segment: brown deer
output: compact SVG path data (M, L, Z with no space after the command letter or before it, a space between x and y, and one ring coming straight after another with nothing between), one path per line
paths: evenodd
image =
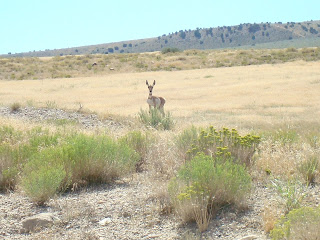
M164 115L164 105L166 101L163 97L152 96L152 94L153 88L156 83L154 79L153 85L149 85L147 80L146 79L146 84L148 87L149 91L149 95L147 101L147 102L149 105L149 111L151 111L151 107L152 107L159 109Z

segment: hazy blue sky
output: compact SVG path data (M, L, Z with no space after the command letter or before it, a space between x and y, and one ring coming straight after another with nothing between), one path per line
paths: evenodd
M237 25L241 23L280 22L295 22L311 20L320 20L320 0L267 0L263 1L245 0L222 0L218 1L212 0L201 0L195 1L183 0L160 0L156 1L148 0L133 1L125 0L112 1L94 0L87 1L77 0L0 0L0 54L49 49L73 47L96 44L155 37L180 30L212 27Z

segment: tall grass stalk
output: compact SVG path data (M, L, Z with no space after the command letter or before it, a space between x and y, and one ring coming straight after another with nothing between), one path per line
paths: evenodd
M290 179L290 180L286 182L278 180L277 178L270 182L272 183L272 187L277 190L277 192L282 199L282 202L284 206L285 213L287 213L294 209L297 209L301 207L302 202L306 195L304 192L304 188L302 184L298 181L295 179Z

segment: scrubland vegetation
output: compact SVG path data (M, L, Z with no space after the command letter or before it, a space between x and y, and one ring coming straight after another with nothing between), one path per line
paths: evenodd
M230 126L230 122L222 121L219 126L213 126L211 122L195 126L191 122L181 125L181 118L176 118L173 110L162 114L156 110L149 112L141 109L136 118L120 132L100 131L80 131L67 122L55 125L44 123L32 128L22 128L9 121L0 124L0 188L2 192L19 190L28 196L32 202L43 206L51 197L103 183L112 183L116 179L129 177L142 171L150 173L150 181L161 181L165 187L165 191L159 194L160 212L169 216L173 213L180 218L182 223L196 222L199 232L204 232L209 228L210 222L222 209L229 207L239 212L248 211L248 199L260 183L270 190L273 194L261 209L264 232L273 239L316 239L319 235L320 214L319 199L315 199L308 193L313 189L319 189L320 155L320 124L318 119L306 119L298 114L289 124L284 120L271 128L263 123L251 125L251 118L239 127ZM2 73L1 78L5 80L12 79L64 78L121 72L156 71L201 68L243 66L255 64L273 64L296 60L311 61L320 61L320 48L307 49L216 51L200 51L192 50L183 52L102 56L57 57L50 59L1 59ZM13 100L10 111L19 111L21 105ZM106 65L114 67L115 71L111 71ZM214 77L207 74L204 78L209 79ZM92 62L97 62L97 66L92 66ZM245 106L250 109L255 106ZM34 68L31 74L27 73Z
M42 205L56 194L77 190L94 184L109 183L118 178L129 176L135 172L146 171L157 171L154 177L167 179L167 197L161 210L167 209L166 214L176 213L184 223L195 221L201 233L207 229L211 219L226 205L242 211L247 207L247 199L257 182L263 182L277 193L279 200L273 207L279 210L275 217L264 208L266 230L273 239L282 239L310 228L316 230L320 215L317 204L304 201L308 198L308 188L319 184L319 168L320 132L303 131L298 129L275 130L271 132L264 132L258 129L256 132L241 136L236 129L215 129L212 125L204 128L191 126L180 132L161 133L162 129L156 130L134 130L117 137L106 134L79 133L64 127L48 130L49 126L35 127L25 132L10 125L1 125L0 132L1 145L0 149L1 169L0 187L3 192L22 189L32 202ZM165 134L168 142L163 146L161 134ZM147 125L150 123L142 123L151 128L158 126ZM310 235L315 237L316 233Z
M14 80L56 78L71 78L83 76L99 76L109 74L132 72L146 72L186 70L204 68L214 68L240 66L283 63L297 60L312 61L320 60L320 47L316 48L304 48L300 49L292 48L277 50L268 50L264 49L256 50L187 50L180 52L173 48L167 48L161 52L149 53L139 53L121 54L105 55L99 54L91 55L69 56L62 56L38 58L0 58L0 79L9 80Z

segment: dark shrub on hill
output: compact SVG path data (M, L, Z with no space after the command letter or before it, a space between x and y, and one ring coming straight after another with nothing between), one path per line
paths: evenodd
M177 48L164 48L161 52L163 53L161 54L171 53L169 52L175 53L176 52L180 52L181 50Z
M254 33L261 30L260 25L258 24L252 24L254 25L250 25L250 27L248 29L250 33Z
M180 31L179 36L183 39L185 39L186 35L187 34L183 31Z
M194 36L199 39L201 38L201 34L198 28L196 31L195 29Z

